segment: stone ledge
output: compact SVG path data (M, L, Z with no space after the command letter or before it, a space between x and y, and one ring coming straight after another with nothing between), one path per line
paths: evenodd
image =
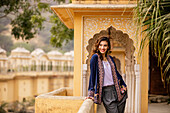
M78 97L72 96L72 88L60 88L60 89L47 93L39 95L40 96L36 97L35 102L35 113L77 113L82 104L84 100L84 97Z
M93 113L94 111L94 104L92 100L90 99L86 99L83 103L78 112L76 113Z
M157 95L151 95L151 93L148 97L148 102L151 103L159 103L168 102L168 100L170 97L169 96Z

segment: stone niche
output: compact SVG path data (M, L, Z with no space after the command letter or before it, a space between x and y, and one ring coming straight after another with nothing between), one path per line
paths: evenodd
M100 32L95 34L96 35L92 36L94 37L89 39L88 44L86 48L88 52L88 54L87 58L86 63L88 66L88 72L87 70L88 74L90 72L89 68L90 62L90 57L94 44L98 38L105 37L109 37L111 44L111 50L109 54L114 58L115 62L119 72L123 74L124 72L125 74L125 66L131 65L129 64L125 64L125 57L131 60L131 63L134 57L133 56L135 49L135 47L133 45L133 40L129 38L129 36L125 33L121 32L123 31L117 30L112 26L111 26L105 30L101 30Z

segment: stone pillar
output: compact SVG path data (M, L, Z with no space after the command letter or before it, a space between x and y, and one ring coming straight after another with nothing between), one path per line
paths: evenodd
M28 60L28 70L30 73L31 69L32 64L30 63L32 63L31 60L32 59Z
M24 60L20 59L20 65L19 63L20 71L21 72L23 72L24 61L23 63Z
M87 64L83 64L83 96L87 96L87 86L86 88L87 84L87 76L86 78L87 72Z
M64 61L62 61L61 63L60 61L61 67L61 72L65 71L64 70Z
M36 66L37 64L36 68L38 69L35 70L39 72L41 67L41 63L38 59Z
M136 86L135 81L134 67L133 63L134 64L133 58L129 57L130 58L129 60L126 56L125 60L126 58L126 68L125 66L126 74L126 80L125 80L127 85L128 91L128 97L126 105L125 113L134 113L135 109L134 107L135 105L135 84Z
M53 69L51 70L56 71L57 71L57 61L53 62L52 66L53 64Z
M141 97L140 92L140 68L139 64L135 64L134 68L135 68L136 82L136 86L135 99L135 113L140 113L141 109L140 111L140 105L141 107L140 102L141 98L139 97Z
M16 69L17 67L17 72L20 72L21 70L21 65L20 67L21 62L20 59L17 59L17 65Z
M126 82L128 90L127 94L128 92L128 98L126 104L126 106L125 113L130 113L131 107L132 106L131 103L131 97L132 99L131 94L131 79L130 66L126 64Z
M60 64L59 63L61 62L57 61L55 64L55 70L58 72L60 72L60 70L59 67L60 69Z
M6 63L4 59L3 64L3 71L5 74L6 70Z
M55 70L56 61L51 61L52 63L52 70L50 71L55 71L54 68Z
M45 71L48 71L49 66L50 66L51 69L51 63L50 62L45 61L45 67L46 67ZM48 65L50 65L48 66Z
M131 109L131 113L134 113L135 111L135 93L136 89L135 91L136 85L135 77L134 66L134 60L132 56L131 63L131 78L132 76L131 81L132 82L131 85L132 89L131 87L132 91L132 100L131 98L132 102L131 100L132 104L130 105L132 105Z
M70 72L73 72L73 68L72 70L73 66L74 68L73 64L74 66L73 61L71 61L70 64Z
M68 64L68 70L66 71L70 72L71 70L71 61L69 59Z
M0 61L0 73L2 73L3 69L2 61Z

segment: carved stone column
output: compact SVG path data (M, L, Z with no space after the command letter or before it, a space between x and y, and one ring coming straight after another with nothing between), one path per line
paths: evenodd
M139 64L135 64L134 68L135 68L136 82L136 86L135 99L135 113L140 113L141 109L140 111L140 102L141 98L139 97L141 97L140 92L140 68Z
M48 63L49 62L45 61L45 68L46 66L45 71L48 71L49 65L48 67Z
M56 71L56 61L51 61L52 63L52 70L50 71Z
M38 63L37 67L37 71L40 72L41 70L41 61L38 60L38 61L37 65Z
M0 73L2 73L3 72L3 68L2 61L0 61Z
M131 105L131 101L132 95L131 97L132 93L131 87L132 89L131 84L131 78L130 65L126 64L126 84L127 84L128 92L127 91L128 95L128 98L126 104L127 102L125 113L131 113L131 106L134 106L132 105ZM129 61L125 62L127 63Z
M87 96L87 64L83 64L83 96Z
M135 91L136 85L135 77L134 66L134 57L132 57L131 64L130 68L131 66L130 70L131 68L130 72L131 70L131 78L132 76L131 81L131 85L132 89L131 87L132 91L132 95L131 102L132 106L131 109L131 113L134 113L135 111L135 93L136 89Z

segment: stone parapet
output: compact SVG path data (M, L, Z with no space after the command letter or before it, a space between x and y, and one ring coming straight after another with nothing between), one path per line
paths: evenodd
M76 113L94 113L94 105L92 100L90 99L86 99L83 103L78 112Z
M77 113L82 104L84 100L84 97L76 97L72 96L72 92L73 92L71 88L61 88L52 92L40 95L37 98L36 96L35 103L35 113Z
M138 1L136 0L72 0L72 3L75 4L124 4L135 3Z

